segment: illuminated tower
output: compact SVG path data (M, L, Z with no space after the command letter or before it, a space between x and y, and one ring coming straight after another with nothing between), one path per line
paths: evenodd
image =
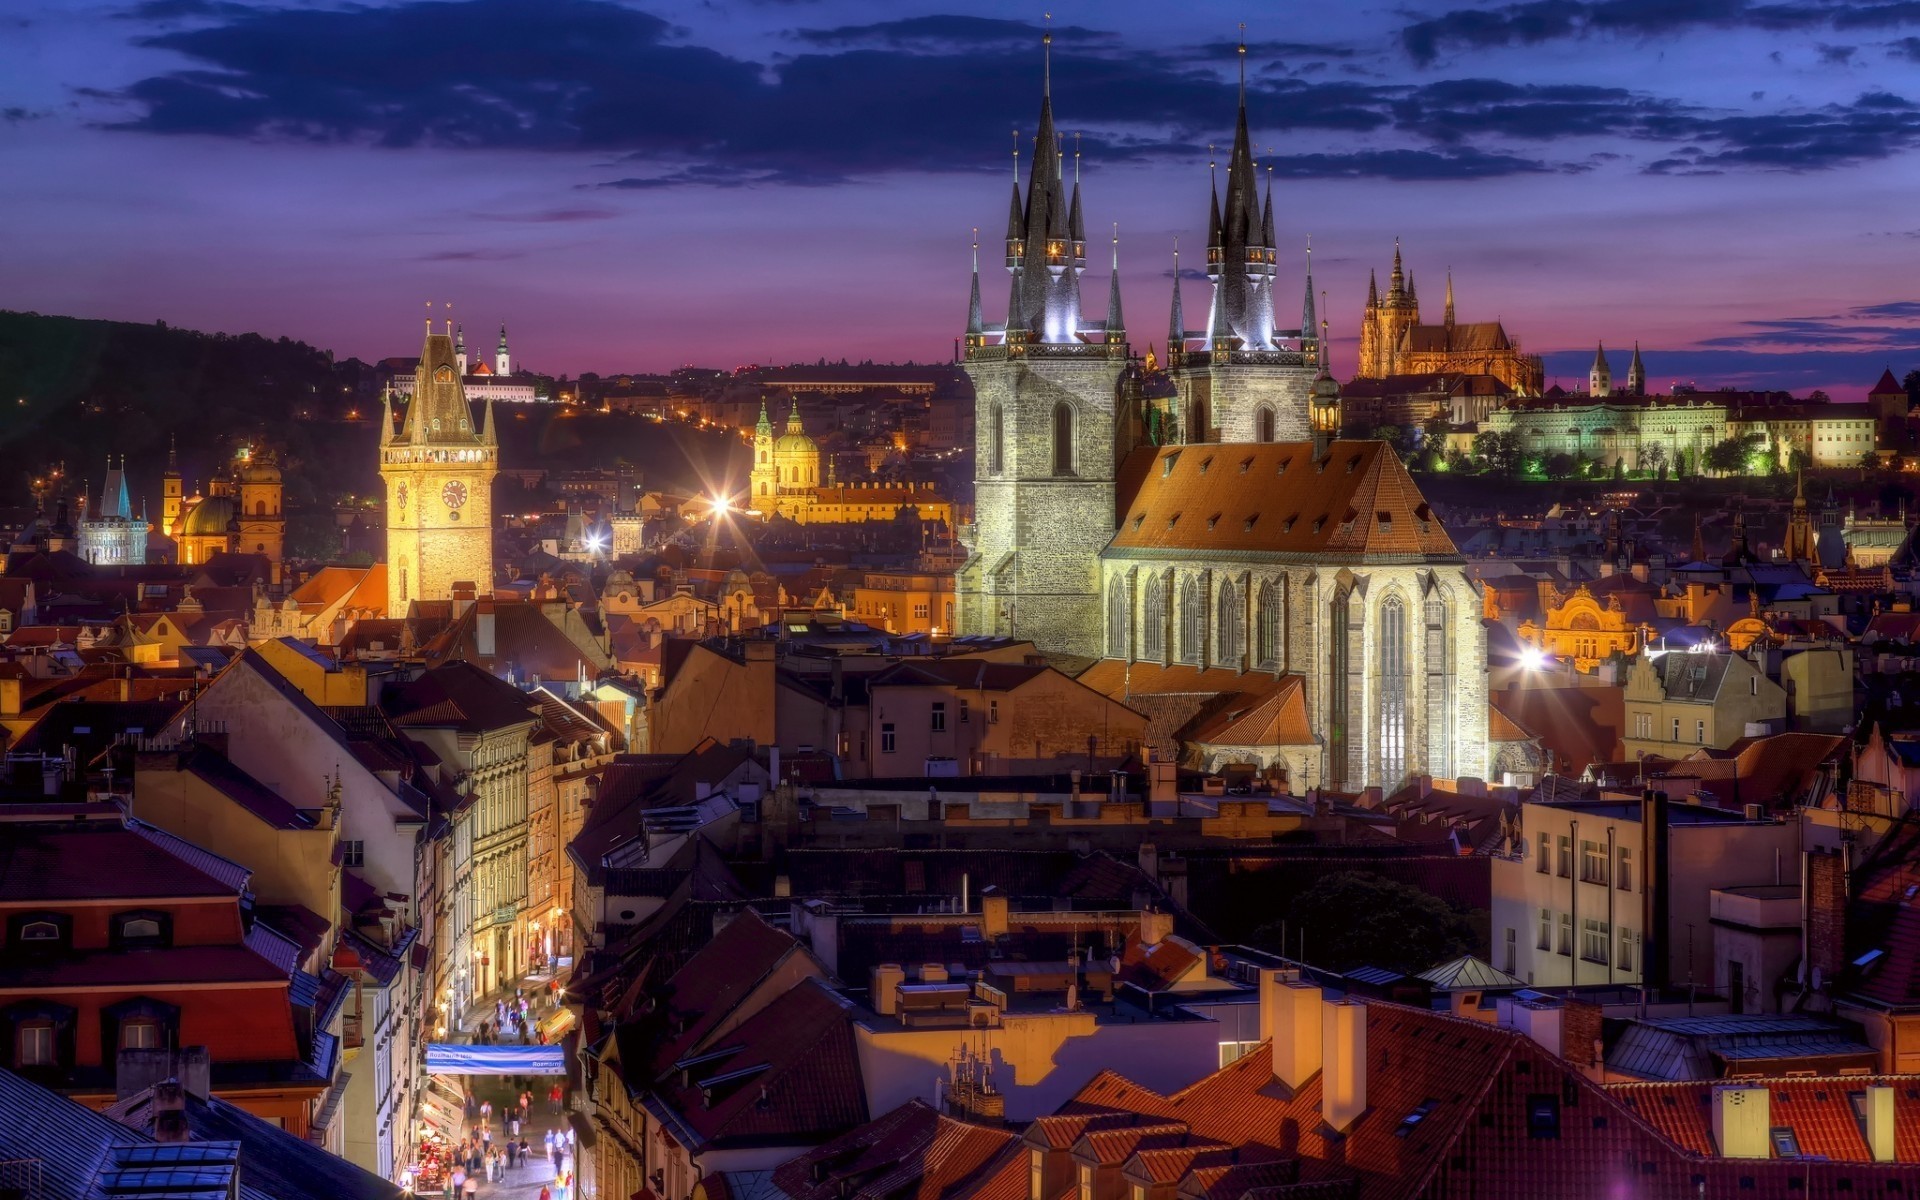
M1604 398L1610 396L1612 391L1612 380L1610 368L1605 355L1603 344L1597 344L1596 358L1590 370L1589 385L1589 395L1596 398Z
M1116 434L1117 396L1128 353L1123 330L1083 317L1080 300L1086 246L1078 179L1069 195L1051 102L1049 69L1023 197L1017 166L1005 243L1005 265L1010 277L1008 316L1002 327L968 331L965 366L976 390L976 519L969 558L958 578L960 630L1033 639L1042 649L1090 656L1099 653L1102 631L1098 555L1113 533L1116 464L1127 448ZM1107 319L1120 322L1117 281L1109 289Z
M493 588L491 490L498 466L498 447L491 402L487 403L483 423L477 429L458 374L452 330L435 334L429 324L401 428L394 432L390 400L383 408L380 469L387 500L388 613L405 617L413 600L447 600L455 583L472 583L483 596Z
M496 350L494 369L496 375L503 376L511 374L511 360L508 343L506 326L502 323Z
M163 512L162 531L166 537L173 537L184 510L183 480L177 465L177 455L174 441L170 436L168 463L162 477L162 494Z
M1627 377L1627 390L1630 395L1645 396L1646 373L1637 341L1636 342Z
M234 466L238 531L237 549L241 552L265 555L272 562L281 562L284 550L285 520L282 506L283 492L282 472L272 452L244 448Z
M774 497L777 491L777 474L773 462L774 435L764 397L755 429L753 460L750 475L750 482L753 510L770 517L775 511Z

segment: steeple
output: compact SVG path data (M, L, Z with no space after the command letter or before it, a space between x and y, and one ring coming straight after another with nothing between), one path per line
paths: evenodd
M1311 261L1311 241L1309 237L1306 250L1305 291L1300 329L1301 333L1301 350L1306 353L1310 343L1317 345L1315 337L1319 323L1316 316L1314 284Z
M1173 260L1173 286L1167 347L1167 360L1170 368L1179 366L1184 352L1185 328L1181 288L1178 241L1177 236L1174 241Z
M1222 202L1216 189L1210 219L1208 274L1215 284L1215 308L1221 321L1213 336L1236 338L1241 349L1271 350L1274 325L1271 283L1275 272L1275 257L1270 239L1271 194L1263 211L1249 130L1244 73L1246 48L1243 41L1238 48L1241 79L1234 136L1226 171L1226 194Z
M1114 227L1113 240L1112 268L1105 330L1107 343L1115 343L1124 339L1124 323L1118 267L1118 239L1116 222Z
M1066 194L1063 180L1061 143L1055 125L1050 96L1050 60L1051 30L1043 38L1044 67L1042 108L1028 171L1023 212L1016 183L1008 240L1008 259L1018 297L1009 304L1009 330L1023 330L1038 326L1039 341L1058 344L1074 342L1079 334L1078 273L1085 268L1084 234L1075 204Z
M1456 322L1455 315L1455 304L1450 268L1446 276L1446 290L1443 323L1449 329L1453 328Z
M969 346L978 345L983 335L983 316L979 274L978 249L978 230L975 228L972 244L972 251L970 296L966 335Z
M489 446L498 446L498 441L495 420L493 399L490 394L485 401L485 405L481 439L483 444Z
M417 367L413 394L407 406L401 440L417 445L432 443L473 444L476 440L470 407L465 397L455 357L451 325L442 333L432 332L430 321Z
M1372 309L1379 307L1379 295L1377 285L1377 277L1375 272L1370 269L1369 278L1369 289L1367 303L1367 308Z
M511 374L511 360L509 352L506 325L502 323L496 352L495 373L502 376Z
M802 419L798 408L797 395L791 399L791 406L785 432L790 435L804 434Z
M1627 390L1630 394L1638 396L1645 394L1645 386L1646 374L1637 340L1634 346L1634 351L1627 375Z
M757 438L772 438L772 426L764 395L761 401L759 416L755 428Z
M455 353L457 368L463 378L468 374L468 358L464 340L463 326L456 324L455 331Z
M1396 236L1395 241L1393 265L1390 276L1390 285L1387 298L1390 302L1404 298L1405 288L1405 275L1403 267L1400 240Z
M1596 358L1590 370L1589 385L1589 395L1597 397L1605 397L1612 394L1612 379L1609 365L1605 357L1603 344L1597 343Z

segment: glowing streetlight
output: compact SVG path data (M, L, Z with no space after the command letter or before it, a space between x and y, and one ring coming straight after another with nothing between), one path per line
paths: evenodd
M1545 666L1547 661L1547 656L1536 647L1528 647L1521 652L1520 660L1522 668L1526 670L1537 670Z

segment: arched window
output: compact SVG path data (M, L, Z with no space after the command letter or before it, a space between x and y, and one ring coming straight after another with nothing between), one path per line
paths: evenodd
M1396 788L1406 774L1408 721L1407 704L1407 680L1408 666L1406 648L1407 626L1405 606L1397 596L1390 596L1381 604L1377 639L1380 681L1380 783L1384 788Z
M1129 610L1126 581L1123 577L1117 576L1110 582L1107 615L1107 656L1114 658L1127 658L1129 649L1128 624Z
M993 475L1001 475L1004 470L1004 413L1001 405L997 401L991 405L990 416L991 429L990 452L990 470Z
M1269 579L1262 582L1257 599L1255 656L1257 665L1267 670L1281 667L1285 654L1284 599L1284 582Z
M1218 597L1216 619L1216 659L1221 665L1236 669L1240 668L1244 647L1244 618L1239 589L1233 581L1222 582Z
M1356 780L1351 755L1354 743L1349 730L1353 691L1350 621L1350 591L1342 585L1330 603L1327 635L1329 648L1327 755L1329 782L1334 789L1345 790Z
M1052 432L1053 441L1052 470L1054 475L1069 475L1073 473L1074 465L1073 428L1073 410L1067 403L1056 403L1053 413Z
M1275 414L1271 407L1263 405L1257 410L1256 419L1256 441L1263 443L1270 443L1276 441L1275 428Z
M1196 574L1187 578L1180 596L1180 628L1179 651L1181 662L1199 665L1204 659L1207 628L1206 595L1199 578Z
M1190 443L1203 443L1207 441L1209 429L1208 414L1205 401L1196 397L1192 401L1189 411L1189 427L1186 440Z
M1447 605L1444 598L1437 596L1428 600L1424 606L1426 687L1424 727L1428 734L1428 773L1443 778L1455 777L1455 769L1452 758L1452 679L1451 656L1447 633Z
M1145 660L1165 662L1165 635L1167 614L1166 591L1161 578L1156 575L1147 581L1143 603L1141 654Z

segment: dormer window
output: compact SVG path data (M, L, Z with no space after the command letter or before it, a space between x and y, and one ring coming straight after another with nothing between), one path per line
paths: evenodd
M1203 459L1199 467L1199 473L1204 476L1209 470L1213 459L1211 457Z
M1174 528L1180 518L1181 514L1177 512L1168 517L1167 528L1170 530Z
M1276 476L1284 475L1290 465L1291 460L1290 456L1280 459L1276 466Z
M1252 532L1259 518L1259 514L1254 514L1245 518L1243 529L1246 532Z
M31 912L13 916L9 922L9 945L27 952L59 950L66 947L70 942L71 920L65 914L49 912Z
M171 915L157 910L133 910L114 914L109 923L112 942L120 948L161 948L171 943Z
M1172 473L1179 457L1178 451L1167 454L1162 460L1162 472L1163 478L1169 477Z
M1212 531L1218 524L1220 517L1220 513L1215 513L1208 517L1207 528Z
M1241 474L1246 474L1250 469L1254 461L1251 456L1242 460L1239 465L1239 470Z

